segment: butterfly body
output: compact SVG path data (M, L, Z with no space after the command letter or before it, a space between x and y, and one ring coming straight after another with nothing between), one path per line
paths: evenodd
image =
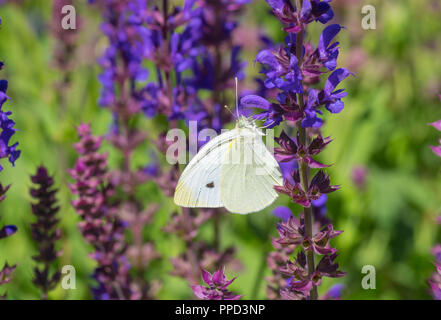
M184 170L177 185L174 198L175 203L183 207L201 207L210 208L225 207L229 212L244 214L259 211L268 206L278 197L273 185L282 185L283 181L278 164L266 147L262 140L263 132L245 117L239 117L235 129L223 133L205 144Z

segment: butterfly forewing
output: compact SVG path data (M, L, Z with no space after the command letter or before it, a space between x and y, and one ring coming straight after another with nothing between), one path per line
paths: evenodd
M229 144L222 162L220 180L220 196L222 204L231 212L243 214L259 211L271 204L278 196L273 186L283 184L282 178L278 164L266 147L257 131L251 128L241 128L239 138L232 140Z
M220 197L220 185L221 163L230 143L238 134L233 130L224 133L212 139L206 144L201 149L197 154L190 162L183 172L178 182L174 197L174 202L178 205L184 207L204 207L208 208L223 207Z

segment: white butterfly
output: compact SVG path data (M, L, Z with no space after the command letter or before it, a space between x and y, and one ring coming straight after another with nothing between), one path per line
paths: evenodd
M224 207L229 211L233 213L245 214L259 211L270 205L278 196L273 186L283 184L281 172L277 162L268 150L262 140L263 132L256 127L255 123L242 116L238 119L235 129L223 133L205 144L184 170L179 180L175 191L174 202L178 205L184 207L198 207L211 208Z

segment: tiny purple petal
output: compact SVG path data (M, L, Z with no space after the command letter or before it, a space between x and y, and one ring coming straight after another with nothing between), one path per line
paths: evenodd
M255 95L247 95L241 99L241 105L246 108L256 108L268 110L271 105L271 103L265 99L259 96Z
M273 215L284 221L288 221L288 220L292 215L292 210L285 206L278 206L272 211Z

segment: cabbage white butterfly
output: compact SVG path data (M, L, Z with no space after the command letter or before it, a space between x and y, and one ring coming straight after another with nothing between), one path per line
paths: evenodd
M263 132L255 125L254 121L239 115L234 130L225 132L206 143L188 165L183 172L179 180L175 191L174 202L178 205L184 207L198 207L211 208L224 207L229 211L233 213L245 214L259 211L270 205L278 196L273 186L283 184L281 172L277 162L268 150L262 140ZM237 78L236 80L236 102L237 100ZM237 115L238 110L236 105Z

